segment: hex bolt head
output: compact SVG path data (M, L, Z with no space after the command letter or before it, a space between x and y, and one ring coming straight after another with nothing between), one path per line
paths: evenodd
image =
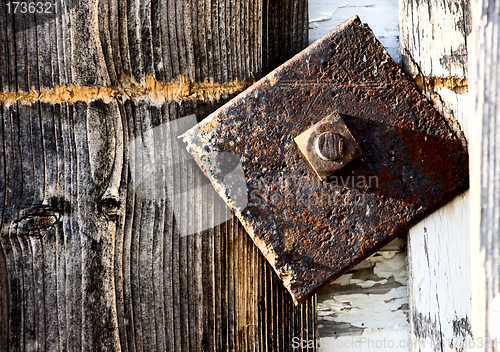
M332 111L331 113L293 139L297 144L300 151L307 160L321 181L325 180L329 176L350 163L362 154L361 149L337 111Z
M343 156L343 152L344 142L343 138L338 134L329 131L321 134L316 138L314 145L316 154L322 159L328 161L332 161L337 159Z

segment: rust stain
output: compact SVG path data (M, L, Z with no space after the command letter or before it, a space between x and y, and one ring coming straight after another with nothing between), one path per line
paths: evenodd
M67 85L57 85L51 88L42 88L38 91L33 88L27 92L0 92L0 103L12 104L19 103L29 105L38 102L54 104L84 102L88 103L98 100L108 103L115 99L119 98L123 100L144 101L157 105L161 105L168 102L197 101L216 101L242 91L253 83L254 79L243 81L236 80L228 83L218 83L212 79L199 83L182 76L170 82L164 82L156 80L153 75L147 75L143 81L137 82L131 78L125 78L118 85L109 87L96 87L78 86L73 84Z

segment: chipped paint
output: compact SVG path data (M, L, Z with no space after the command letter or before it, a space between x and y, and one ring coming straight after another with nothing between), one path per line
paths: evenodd
M428 90L432 90L442 88L453 90L455 93L459 94L468 93L468 79L454 76L450 77L432 77L424 76L419 73L414 77L414 81L420 91Z
M412 335L416 348L432 351L435 346L438 351L468 351L468 342L472 341L472 337L468 322L471 311L469 304L471 297L471 286L464 284L470 282L469 262L468 253L470 247L468 235L469 224L468 195L464 194L457 197L451 202L410 229L408 243L408 257L409 267L408 272Z
M373 346L357 344L349 345L348 343L371 340L376 341L386 338L393 340L397 351L409 351L400 347L409 345L410 336L409 331L409 299L407 293L407 279L405 249L405 241L401 238L397 238L329 285L317 295L318 303L318 326L324 351L359 351L374 350Z

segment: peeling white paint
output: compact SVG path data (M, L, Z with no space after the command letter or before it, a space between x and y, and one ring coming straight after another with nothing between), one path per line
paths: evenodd
M369 350L386 351L409 351L409 342L410 336L408 316L408 306L409 302L407 290L406 256L404 252L405 243L402 239L397 239L352 269L333 283L326 289L318 294L318 309L319 327L321 339L321 351L325 352L334 351L365 351ZM335 324L331 330L324 327L331 323ZM386 345L390 340L393 347ZM384 338L386 346L384 350Z
M408 242L409 282L412 335L414 342L413 351L458 351L462 352L470 350L471 300L469 244L469 192L465 192L409 230ZM441 1L436 0L414 1L400 0L401 40L403 55L403 66L407 66L413 75L419 74L424 77L450 77L467 78L467 60L466 41L468 33L467 2ZM463 131L466 137L470 134L468 109L469 105L468 93L458 94L453 89L444 88L428 88L424 93L457 132Z
M392 58L399 64L401 63L400 46L399 41L398 8L398 0L311 0L309 3L309 41L311 44L354 15L358 15L363 23L367 23L377 37L387 50Z
M464 343L457 344L457 326L462 325L461 331L466 334L466 338L470 337L464 325L470 320L470 310L471 288L463 283L470 282L470 277L468 253L469 243L467 234L469 227L468 194L462 194L453 201L419 223L410 230L408 248L408 256L410 261L409 274L410 306L412 313L414 338L418 340L417 346L423 351L433 351L436 345L442 345L442 351L468 351L468 346ZM421 327L426 326L435 332L427 331ZM464 323L458 323L464 318Z

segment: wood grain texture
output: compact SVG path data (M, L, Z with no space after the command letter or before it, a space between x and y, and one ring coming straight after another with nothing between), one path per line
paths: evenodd
M470 249L472 278L472 327L476 347L474 351L482 351L495 352L500 350L500 291L499 286L500 258L499 232L500 218L498 212L500 190L498 160L500 156L498 149L500 145L499 137L500 129L500 94L498 89L499 81L499 63L500 7L498 1L474 0L472 4L472 33L470 37L469 64L471 113L475 118L470 127L471 133L470 151L471 181L471 220Z
M30 103L0 101L0 193L1 197L0 268L0 351L290 351L292 338L316 339L315 299L295 309L288 294L236 219L226 212L203 186L207 181L181 155L170 152L173 141L154 128L194 113L199 121L230 98L231 94L202 101L164 102L120 98L52 102L35 99ZM14 94L68 86L123 89L124 82L144 83L149 76L160 82L178 81L182 77L191 82L212 81L222 84L256 79L307 45L307 1L172 0L123 2L92 0L58 2L62 12L55 20L36 25L34 15L8 14L4 2L0 3L0 91ZM151 167L163 170L139 192L133 179L149 172ZM202 220L213 225L191 236L182 235L187 228ZM140 140L147 153L135 159L135 168L130 167L130 157L136 148L132 141ZM175 181L175 205L167 196L170 186L165 180ZM173 162L177 168L160 168L166 162ZM152 167L144 155L155 155ZM191 197L202 200L193 205ZM220 218L231 219L219 225Z
M408 245L409 287L413 351L469 351L471 337L471 302L469 240L469 193L465 192L409 230ZM432 0L416 1L400 1L400 20L403 69L447 120L457 134L469 136L469 127L467 72L467 37L470 32L470 6L468 1L436 1Z

